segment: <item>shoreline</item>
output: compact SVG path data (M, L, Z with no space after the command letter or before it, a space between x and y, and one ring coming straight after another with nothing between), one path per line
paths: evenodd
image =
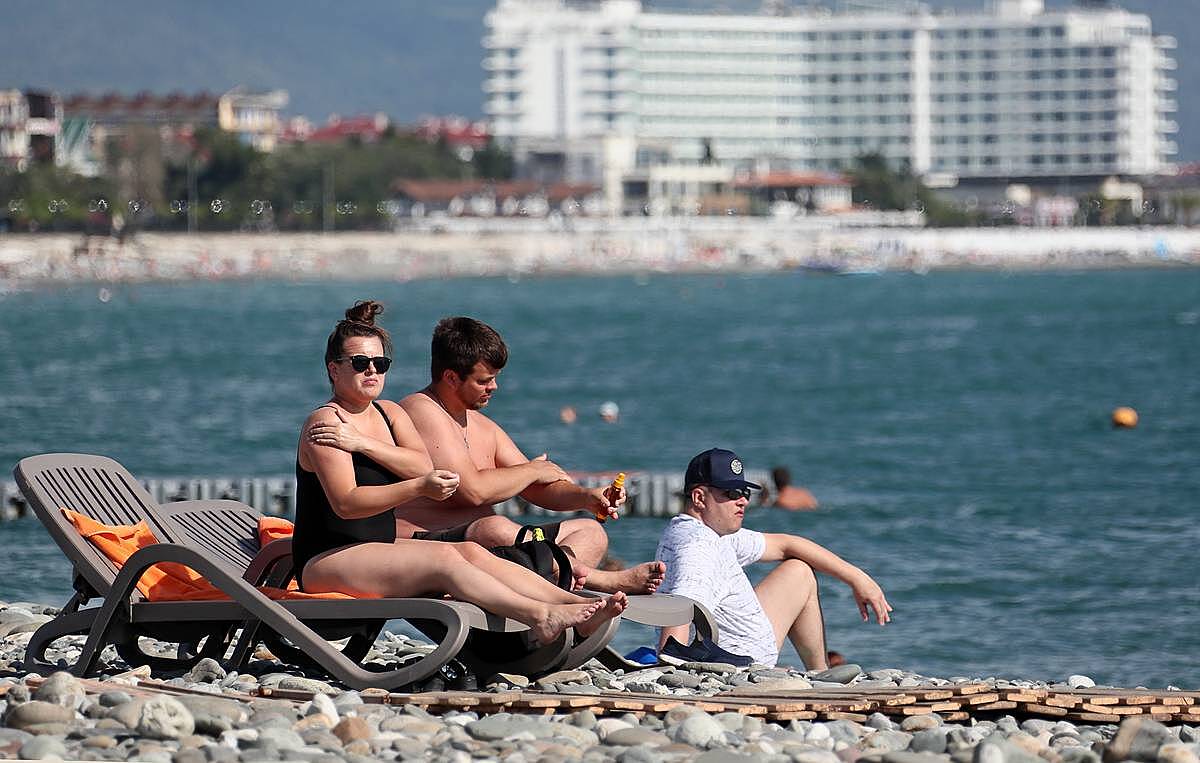
M921 273L950 270L1035 271L1191 267L1200 266L1200 230L1187 228L984 228L978 229L836 228L791 222L718 219L714 221L635 221L573 229L551 229L545 226L489 227L479 224L391 233L269 234L223 233L141 233L128 239L72 234L7 234L0 237L0 290L64 283L127 283L265 279L386 279L400 281L431 278L641 274L658 273L802 272L856 275L896 272Z
M811 763L1025 763L1196 763L1200 758L1200 691L1098 688L1081 674L1056 682L986 678L931 678L896 669L863 670L848 664L818 673L786 668L742 668L704 662L612 672L595 662L535 679L500 673L475 690L448 691L446 686L425 686L421 692L352 691L281 663L261 648L242 674L228 673L211 659L201 660L189 672L159 673L122 663L110 646L102 657L101 678L81 680L62 672L45 677L23 674L18 662L33 631L56 611L52 606L0 602L0 701L3 706L0 757L143 761L170 763L277 760L346 761L423 759L462 761L481 758L507 761L564 760L609 761L745 760ZM397 658L428 646L387 632L374 645L383 658ZM78 656L83 636L60 638L49 657L67 662ZM167 646L148 641L150 650L168 654Z

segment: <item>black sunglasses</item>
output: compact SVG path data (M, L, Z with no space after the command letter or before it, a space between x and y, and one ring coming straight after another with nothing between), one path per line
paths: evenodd
M718 494L724 495L727 500L731 501L735 501L741 498L749 500L751 496L751 488L745 487L734 489L728 489L718 488L714 486L708 486Z
M384 356L369 357L364 355L355 355L351 356L344 356L336 359L335 362L349 361L354 371L360 373L366 371L369 365L373 364L376 372L382 374L387 372L392 362L391 358Z

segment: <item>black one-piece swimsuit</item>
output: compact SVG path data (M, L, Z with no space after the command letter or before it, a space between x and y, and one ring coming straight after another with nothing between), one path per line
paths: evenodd
M302 574L305 565L313 558L329 550L352 544L375 542L393 543L396 539L396 527L393 511L389 509L372 516L358 519L342 519L334 512L316 473L304 470L297 459L296 466L297 493L296 498L296 516L293 540L293 557L300 587L304 588ZM381 486L399 482L400 478L383 466L363 454L355 452L352 456L356 486ZM386 422L395 444L395 437L390 420L377 401L372 403Z

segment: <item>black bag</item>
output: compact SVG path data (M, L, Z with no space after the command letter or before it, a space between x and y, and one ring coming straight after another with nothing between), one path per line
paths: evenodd
M513 545L497 547L490 549L493 554L532 570L564 590L572 591L573 579L570 557L555 541L560 524L556 523L551 525L539 526L523 526L516 536L516 541ZM557 580L554 571L555 562L558 566Z

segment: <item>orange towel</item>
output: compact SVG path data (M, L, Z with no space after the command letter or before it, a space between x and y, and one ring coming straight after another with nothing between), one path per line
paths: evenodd
M230 598L192 569L183 564L164 562L152 566L143 573L136 586L149 601L202 600L224 600ZM105 525L70 509L62 508L64 514L77 530L119 568L138 550L158 542L144 520L134 525ZM309 594L296 590L294 580L289 590L263 586L258 589L272 599L345 599L354 597L340 593ZM259 536L262 543L291 535L292 523L284 519L265 517L259 519Z

